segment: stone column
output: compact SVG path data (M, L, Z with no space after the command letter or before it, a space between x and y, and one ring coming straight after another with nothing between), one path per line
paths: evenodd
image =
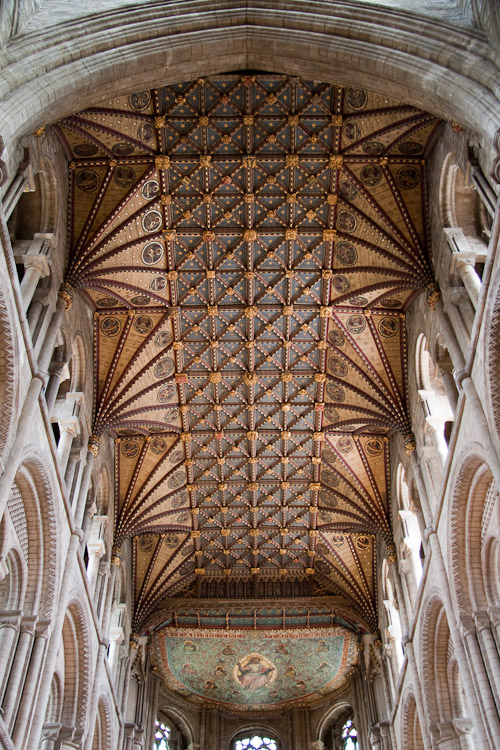
M417 663L414 651L413 644L408 635L409 629L409 624L407 614L404 605L400 608L403 631L403 637L402 641L408 661L408 664L413 680L416 708L422 732L423 741L425 750L431 750L431 745L427 728L427 720ZM403 599L401 582L395 565L397 558L394 550L390 550L387 558L389 565L389 571L392 573L391 578L394 584L398 601Z
M20 748L24 746L23 742L29 731L33 709L33 701L38 683L40 670L45 653L48 639L50 621L38 621L36 629L36 633L25 681L25 685L20 705L17 713L14 730L12 736L15 746Z
M68 595L74 584L74 573L77 551L80 541L80 534L73 531L69 544L65 562L64 570L59 591L59 605L55 619L52 623L53 627L40 683L46 689L38 691L38 698L33 701L34 711L33 721L29 738L30 747L38 748L45 718L47 705L50 697L50 691L46 686L50 686L56 666L65 616Z
M60 386L61 382L69 377L69 372L67 362L53 362L49 368L49 379L45 393L47 408L49 415L52 413Z
M27 311L39 282L41 278L44 278L50 275L50 270L47 257L53 243L53 234L47 234L35 233L32 241L22 241L14 243L13 250L15 260L24 264L25 272L21 284L21 293L24 311Z
M71 308L73 299L71 289L68 284L62 284L58 293L58 298L55 309L49 324L39 353L38 362L39 369L44 373L46 373L53 354L55 344L65 312Z
M88 444L88 449L85 466L83 470L82 475L79 492L74 514L74 520L76 528L81 528L86 505L88 492L94 466L94 462L99 453L100 437L96 435L92 434L89 439Z
M484 721L490 737L490 748L497 748L496 741L500 736L500 723L498 714L491 688L489 683L488 676L479 646L474 622L472 618L463 616L460 620L461 632L469 656L471 667L471 672L475 684L482 709Z
M443 302L440 296L435 302L434 309L439 320L440 327L443 333L445 343L455 370L459 371L463 369L465 365L465 360L464 355L453 326L448 315L444 310Z
M9 668L15 641L17 638L21 622L22 611L13 611L7 612L0 612L0 701L4 693L9 672Z
M57 448L58 457L62 475L64 476L74 438L78 435L80 429L78 420L71 418L69 419L59 420L60 436Z
M93 688L88 713L88 720L89 732L86 738L84 746L85 750L91 750L93 741L98 705L98 689L104 664L104 660L108 649L108 638L114 582L116 577L116 571L121 562L121 557L119 548L114 548L111 561L111 573L103 611L102 624L102 640L100 641L93 683Z
M495 706L500 706L500 659L491 627L491 621L487 612L475 612L473 616L478 639L488 673L491 686L494 693Z
M61 727L60 723L56 724L51 724L45 725L43 730L43 734L40 746L40 750L55 750Z
M371 727L369 738L372 750L383 750L381 736L379 727Z
M454 415L455 414L458 402L458 390L453 375L448 369L444 369L442 365L439 365L439 374L444 386L447 398Z
M108 654L108 661L110 670L113 676L115 675L117 662L118 658L119 648L124 638L123 628L111 628L109 639L110 642Z
M96 581L99 568L99 563L101 558L105 552L105 545L103 539L87 543L87 548L89 555L89 560L87 568L87 575L91 598L94 598Z
M12 729L15 714L18 701L22 687L22 683L32 647L35 632L36 620L36 616L29 616L22 619L19 636L14 659L7 684L3 706L3 718L7 727Z
M464 288L448 288L448 294L450 301L456 308L463 325L457 333L459 337L464 330L466 334L465 338L467 347L469 344L474 322L474 309L470 301L469 296Z
M481 280L475 271L476 255L470 246L461 228L445 228L443 231L448 244L452 252L451 254L450 273L459 275L466 289L474 308L477 309L481 285Z

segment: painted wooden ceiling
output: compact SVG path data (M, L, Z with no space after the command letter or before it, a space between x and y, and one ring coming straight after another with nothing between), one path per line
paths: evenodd
M110 432L116 442L116 543L133 538L136 629L141 630L153 616L161 620L165 602L222 596L261 597L265 586L285 592L284 581L298 586L300 595L331 597L355 614L362 628L376 628L375 535L391 540L388 506L388 438L396 431L411 435L406 408L405 310L417 294L432 284L426 233L426 161L440 125L434 116L375 93L278 75L229 75L201 79L115 99L67 118L56 125L70 161L69 266L66 283L82 294L94 311L95 361L94 433Z

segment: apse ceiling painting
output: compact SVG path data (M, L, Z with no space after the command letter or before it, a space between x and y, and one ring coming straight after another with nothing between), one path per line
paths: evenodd
M324 700L343 684L356 664L357 654L357 637L351 632L333 625L326 631L322 629L285 633L281 630L263 632L236 629L226 632L199 630L193 635L193 629L177 628L172 631L166 630L156 637L156 650L172 690L196 704L215 703L229 709L242 711L255 710L275 710L293 705L306 706Z
M221 585L229 598L270 596L265 587L297 586L301 596L329 598L356 615L358 628L376 628L375 536L391 541L388 511L388 438L397 430L407 438L412 434L406 410L405 310L417 294L433 285L426 238L425 164L441 124L434 116L366 91L282 76L233 74L207 78L116 99L62 120L56 126L70 161L69 266L66 282L85 298L94 311L95 361L94 433L108 432L116 441L116 542L133 537L136 631L162 621L167 603L221 597ZM229 677L208 692L194 678L175 676L188 692L228 703ZM256 704L295 700L289 683L266 687ZM247 704L243 687L232 684L235 704ZM335 679L329 674L309 692L320 694ZM255 650L279 672L271 653Z

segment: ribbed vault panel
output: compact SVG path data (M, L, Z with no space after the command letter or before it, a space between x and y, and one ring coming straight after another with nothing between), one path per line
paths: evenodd
M179 596L212 591L206 581L235 581L259 594L259 581L290 581L300 588L340 597L370 627L375 626L375 534L391 539L388 511L388 438L395 431L411 433L406 410L405 310L416 294L433 282L426 249L425 161L440 123L433 116L376 94L283 76L237 74L207 78L123 97L65 119L57 126L71 162L70 263L67 282L85 297L94 310L96 367L94 431L109 431L116 439L117 541L134 536L135 626L140 629L165 597Z

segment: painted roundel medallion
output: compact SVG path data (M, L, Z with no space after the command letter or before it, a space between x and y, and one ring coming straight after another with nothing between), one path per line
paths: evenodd
M145 245L142 251L141 256L142 260L145 265L155 265L163 258L164 254L164 248L161 243L156 241L152 241Z
M163 219L162 214L158 211L152 210L145 215L142 220L142 224L144 231L148 233L152 233L158 231L161 227L163 223Z
M328 382L326 386L326 393L329 398L334 402L341 402L345 401L346 395L345 389L337 383Z
M363 332L366 326L366 321L363 315L352 315L347 319L346 326L350 333L357 335Z
M399 321L394 317L386 317L381 320L378 325L378 329L382 336L386 338L391 338L395 336L399 331Z
M81 143L83 144L76 145L73 150L76 155L82 157L89 157L93 156L97 154L98 150L97 146L91 143Z
M348 370L347 364L341 357L337 356L332 356L328 361L328 369L331 375L342 378L346 377Z
M130 105L135 111L142 111L146 109L149 105L151 101L151 96L149 91L143 91L130 95L129 99Z
M332 346L340 347L345 344L345 337L341 332L336 330L331 330L328 335L328 340Z
M345 241L341 241L335 244L335 255L338 261L343 265L348 266L352 266L356 264L358 255L356 250L354 246L349 242Z
M127 458L133 458L137 456L139 452L139 446L137 442L132 440L129 440L124 442L121 446L121 451L123 455Z
M352 110L358 111L362 110L366 107L368 98L366 91L362 90L363 89L348 88L346 92L346 99L347 103Z
M150 180L144 184L141 191L143 197L147 200L151 200L157 197L160 191L159 185L156 180Z
M117 167L114 174L114 181L119 187L126 188L130 187L134 182L136 176L135 172L131 167L122 165Z
M134 151L134 147L132 144L125 142L120 142L112 145L112 152L117 156L121 157L125 157L131 155Z
M363 167L361 171L360 177L363 184L368 187L373 187L377 185L381 181L382 177L382 171L378 165L374 164L368 164Z
M137 136L140 141L147 143L153 140L154 133L154 129L151 123L145 122L139 125L137 129Z
M162 436L156 436L150 443L150 447L151 451L157 455L162 455L166 451L167 447L167 441Z
M150 281L149 288L154 292L159 292L164 291L167 285L167 281L166 276L158 275L153 277L154 278Z
M141 315L134 319L134 327L137 332L142 335L145 335L151 331L153 327L153 322L150 316L145 315Z
M413 189L417 186L420 180L420 176L418 171L414 167L406 166L399 169L396 175L396 181L399 187L405 190Z
M339 187L339 193L340 197L346 201L352 202L357 198L358 192L355 186L352 182L346 181L342 181Z
M173 373L174 369L174 364L173 360L169 357L165 357L157 362L154 367L154 373L157 378L161 379L169 376Z
M79 172L76 178L76 184L79 190L86 193L93 192L98 188L100 180L98 174L94 170L88 169L84 169Z
M357 224L357 220L354 214L346 210L342 210L344 211L340 211L337 217L337 227L342 231L348 233L352 233L356 230Z
M385 149L385 147L383 143L376 141L365 141L362 146L364 152L369 155L379 155L383 153Z
M157 401L160 403L167 403L173 399L176 394L176 386L172 382L168 384L164 385L158 390L157 397Z
M113 316L109 316L102 320L100 326L102 333L106 336L111 338L116 336L120 333L121 329L121 323L119 319Z
M343 136L350 141L354 141L360 138L361 134L361 131L358 124L352 120L348 120L343 125Z
M155 340L155 344L158 348L162 348L166 346L170 343L172 339L172 334L168 331L161 331L156 335Z
M347 293L350 289L350 283L346 276L340 275L336 275L333 280L333 286L336 291L340 293Z
M382 453L383 447L383 441L377 438L372 438L367 441L365 445L365 449L368 454L372 456L376 456Z

